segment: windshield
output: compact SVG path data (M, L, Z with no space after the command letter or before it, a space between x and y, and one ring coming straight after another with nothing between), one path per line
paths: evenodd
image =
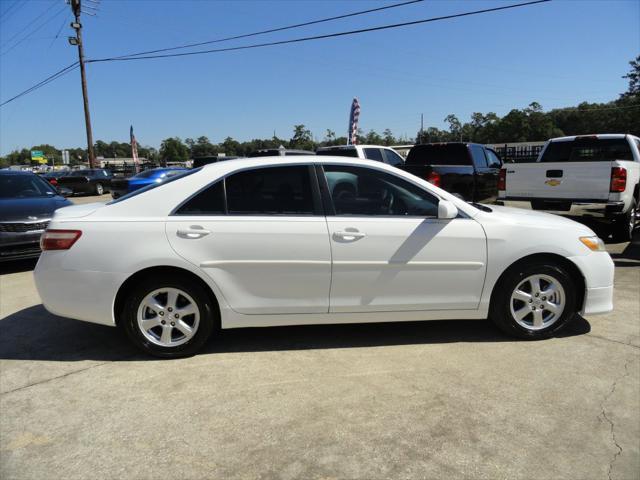
M632 152L628 142L625 138L613 139L583 138L578 138L572 141L559 141L549 143L542 156L539 162L577 162L600 161L625 160L633 160Z
M154 169L150 169L137 174L132 178L149 178L155 175L162 176L167 172L165 172L161 173Z
M163 177L160 182L155 182L148 185L109 202L107 204L109 205L119 203L126 200L136 196L144 193L148 191L162 186L197 172L201 170L202 167L190 170L185 170L184 172L180 172L176 175Z
M0 175L0 198L8 199L9 198L27 198L55 196L57 193L49 183L35 175Z

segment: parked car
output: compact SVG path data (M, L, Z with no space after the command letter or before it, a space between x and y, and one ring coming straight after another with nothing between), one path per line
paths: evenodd
M578 311L587 316L612 310L614 265L601 240L586 226L558 216L504 207L475 207L424 180L383 163L351 158L301 156L297 157L248 159L217 163L189 171L106 204L77 205L59 210L42 238L43 253L35 269L35 283L46 309L57 315L122 328L140 349L161 357L192 355L202 347L218 325L224 328L438 319L491 319L509 334L529 340L552 336L573 319ZM354 197L338 199L331 194L327 184L329 176L353 175L359 187Z
M279 156L289 156L296 155L294 156L305 155L315 155L315 152L303 150L290 149L280 148L275 148L271 149L262 149L252 152L247 156L250 158L258 157Z
M55 210L72 204L58 193L55 188L37 175L32 173L12 170L0 170L0 262L10 260L38 257L40 253L39 241L41 235L46 228Z
M110 191L110 187L113 176L109 170L101 169L86 169L82 170L74 171L69 175L63 177L58 180L58 185L68 188L75 194L79 193L101 195Z
M41 174L40 176L45 179L54 186L54 187L58 185L58 180L63 177L67 176L72 172L68 170L58 170L56 171L52 171Z
M481 202L492 203L498 198L498 179L502 162L495 151L480 144L451 142L453 143L436 143L415 145L409 152L405 164L400 168L425 180L469 202Z
M316 155L327 156L338 156L367 159L382 162L394 166L401 166L404 162L403 157L390 147L375 145L344 145L340 146L334 146L317 148Z
M112 198L116 199L126 194L154 183L159 183L171 177L186 171L188 169L172 167L170 168L156 168L143 171L129 178L112 178L110 187Z
M503 204L529 207L535 210L542 210L570 217L592 219L606 225L609 233L616 239L622 241L630 240L636 227L640 224L640 138L623 134L602 134L598 135L560 137L549 140L535 163L507 164L501 171L500 199Z

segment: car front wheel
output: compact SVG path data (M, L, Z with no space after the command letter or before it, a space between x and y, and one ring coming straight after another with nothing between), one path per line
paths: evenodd
M531 263L519 266L506 273L496 287L490 311L490 317L498 327L510 335L520 338L533 340L551 337L568 323L574 319L577 313L576 284L570 275L563 267L547 262Z
M149 354L160 357L173 358L188 356L195 354L209 338L214 328L216 311L212 307L208 294L200 285L186 278L159 277L147 279L139 283L126 300L122 312L121 323L129 337L137 347Z
M95 186L95 191L96 195L103 195L104 193L104 188L102 184L101 183L97 183Z

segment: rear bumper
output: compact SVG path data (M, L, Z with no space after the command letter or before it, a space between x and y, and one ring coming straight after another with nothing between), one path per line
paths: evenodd
M48 311L59 316L110 326L115 326L113 311L113 304L117 291L127 277L121 273L71 270L63 268L63 260L68 251L44 251L41 256L34 271L34 276L36 287L43 304Z
M512 198L500 198L496 203L504 206L537 210L564 216L573 217L587 217L599 219L613 219L620 215L624 212L625 204L621 201L604 201L600 202L596 201L572 199L534 199Z

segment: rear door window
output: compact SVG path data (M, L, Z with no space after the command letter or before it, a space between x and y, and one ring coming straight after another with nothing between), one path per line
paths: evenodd
M455 165L471 165L471 159L466 144L431 144L414 146L410 151L405 162L408 165L440 165L444 166Z
M376 161L384 162L383 156L381 150L377 148L365 148L363 149L365 156L365 158Z
M286 215L314 215L314 205L309 166L302 165L298 166L270 167L249 170L233 174L225 179L228 215L263 215L267 214Z
M570 141L550 142L541 157L540 162L578 162L601 161L626 160L633 160L632 152L629 144L626 139L599 139L595 138L581 139L580 138Z

